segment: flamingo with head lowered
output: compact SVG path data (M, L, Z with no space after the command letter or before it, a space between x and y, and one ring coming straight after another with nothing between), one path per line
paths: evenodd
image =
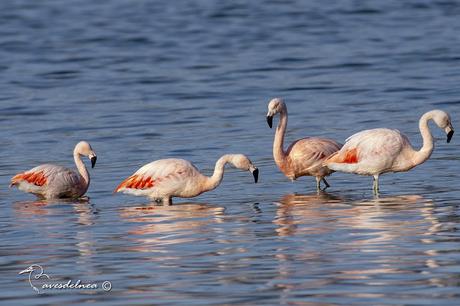
M270 128L272 128L273 118L276 114L280 113L280 120L275 135L273 146L273 155L276 164L288 179L295 180L299 177L304 176L314 176L316 179L316 184L317 190L320 190L320 182L323 181L326 188L330 186L325 179L326 176L330 175L333 171L323 165L324 160L332 154L340 149L341 145L333 140L319 137L307 137L294 141L285 152L284 147L284 140L288 119L288 114L286 105L281 98L273 98L268 105L267 122Z
M222 156L216 163L214 172L211 178L200 173L198 169L191 163L182 159L163 159L152 162L143 166L132 175L126 179L116 188L114 192L121 192L138 196L145 196L160 204L172 205L172 197L190 198L197 196L204 192L215 189L221 182L223 178L225 164L229 163L239 169L246 171L250 171L253 175L256 183L257 183L259 171L245 155L241 154L228 154Z
M43 164L21 173L16 174L11 180L10 187L17 186L18 189L35 195L40 198L48 199L67 198L79 198L85 194L90 184L90 176L81 158L82 155L87 156L90 160L93 168L97 159L96 154L91 147L89 143L85 141L81 141L75 146L73 154L78 173L70 169L61 166L50 164Z
M373 190L376 195L379 191L379 176L384 173L391 172L402 172L407 171L424 162L431 156L434 148L433 138L428 126L428 121L433 120L435 124L446 132L447 136L447 142L449 143L454 133L450 117L447 113L441 110L433 110L424 114L419 121L419 128L422 136L423 144L422 148L418 151L413 148L408 138L398 130L382 128L366 130L357 133L348 138L341 150L331 156L325 161L325 165L331 169L337 171L373 176Z

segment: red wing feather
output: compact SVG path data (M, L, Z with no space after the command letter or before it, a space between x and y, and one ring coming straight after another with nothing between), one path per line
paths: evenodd
M153 187L155 183L155 180L150 177L144 177L140 175L132 175L119 184L120 185L116 188L114 192L118 192L119 190L123 188L140 189L145 189Z
M354 148L353 149L346 151L346 153L345 157L343 161L343 163L357 163L358 161L358 157L357 150L358 149Z
M334 163L350 163L348 164L358 163L358 155L357 148L353 148L353 149L348 150L340 154L340 151L332 155L327 161L327 162Z
M25 181L31 184L33 184L37 186L42 186L46 184L47 180L47 179L43 172L42 171L40 172L34 172L20 173L16 175L11 179L11 183L10 186L12 186L16 185L21 181Z

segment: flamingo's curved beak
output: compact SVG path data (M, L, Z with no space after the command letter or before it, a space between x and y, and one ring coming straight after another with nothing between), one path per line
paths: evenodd
M273 120L273 116L267 115L266 119L268 124L270 128L272 128Z
M259 182L258 181L259 169L255 167L251 169L250 170L254 177L255 183Z
M452 127L450 126L448 126L445 130L447 134L447 143L451 143L450 142L454 133L454 131Z
M94 168L95 165L97 160L97 156L95 155L93 156L91 156L90 159L91 163L91 167Z

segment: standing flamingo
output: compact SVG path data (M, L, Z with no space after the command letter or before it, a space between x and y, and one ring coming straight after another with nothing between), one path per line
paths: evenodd
M96 163L97 158L96 154L92 149L89 143L85 141L81 141L75 146L73 154L78 173L65 167L51 164L43 164L21 173L16 174L11 180L10 187L15 186L20 190L34 194L38 197L46 199L67 198L78 198L84 195L89 187L90 179L89 173L81 159L81 154L90 158L92 169Z
M406 136L397 130L382 128L361 131L348 138L341 150L331 156L325 161L325 165L333 170L364 175L373 175L373 185L374 194L378 194L379 188L379 175L388 172L402 172L407 171L424 162L431 156L434 148L433 138L428 126L428 121L433 120L437 126L444 130L447 134L447 142L449 143L454 133L450 117L447 113L441 110L433 110L426 113L420 118L419 127L423 140L423 147L418 151L414 150Z
M245 155L239 154L228 154L222 156L216 163L214 172L211 177L204 176L192 163L182 159L164 159L155 161L145 165L138 170L132 175L126 179L116 188L114 192L122 192L138 196L146 196L158 203L172 205L171 197L177 197L188 198L197 196L204 192L215 189L221 182L223 178L225 164L230 163L239 169L252 172L256 183L258 179L258 170Z
M324 183L326 188L330 186L324 177L330 175L333 171L323 165L324 160L329 156L340 149L341 145L333 140L316 137L307 137L294 141L285 152L283 148L284 138L288 120L288 116L286 104L281 98L275 98L270 101L268 105L267 122L270 128L272 128L273 116L280 113L280 120L275 134L273 146L273 154L275 162L279 168L289 179L294 180L302 176L316 176L317 190L320 190L320 185L321 179Z

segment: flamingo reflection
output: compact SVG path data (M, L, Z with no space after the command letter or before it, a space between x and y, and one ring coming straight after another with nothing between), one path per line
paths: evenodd
M219 229L210 225L217 223L223 223L224 207L217 206L205 203L184 203L171 206L143 205L136 205L120 209L120 217L127 222L132 222L136 224L133 229L129 230L128 234L133 236L136 242L135 251L148 252L161 249L165 245L185 243L190 243L203 236L209 236L209 230L216 231L215 235L219 235Z

